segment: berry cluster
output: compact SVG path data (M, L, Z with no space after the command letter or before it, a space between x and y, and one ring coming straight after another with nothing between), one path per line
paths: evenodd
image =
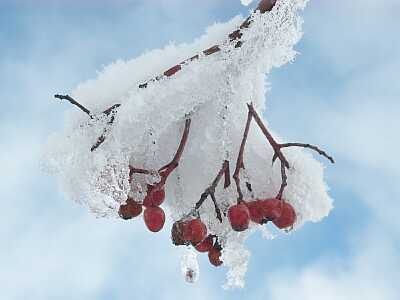
M126 204L121 205L119 208L119 216L124 219L127 220L134 218L138 216L142 213L143 207L145 207L143 215L145 224L150 231L154 232L158 232L163 228L165 221L165 214L162 208L158 207L163 203L165 199L165 191L163 186L161 187L151 185L147 185L147 194L142 203L138 202L133 199L129 197L126 202Z
M220 259L222 247L218 242L217 236L209 234L207 236L207 227L199 218L195 218L190 220L184 220L176 221L173 225L171 233L172 240L175 245L191 245L199 252L203 253L208 252L208 255L210 263L215 266L219 266L223 263Z
M246 202L244 201L229 208L228 213L228 218L231 225L232 229L239 232L248 229L250 221L259 224L264 224L271 220L274 225L281 229L287 228L293 226L296 220L296 213L291 204L283 200L275 198L271 199L257 200Z
M215 209L217 219L223 223L223 216L227 218L233 230L239 232L247 230L251 222L258 224L263 224L271 222L280 229L292 228L296 221L297 215L293 206L281 197L287 184L286 168L289 168L289 164L282 152L281 148L293 146L298 146L313 149L333 162L332 158L315 146L297 143L289 144L278 144L269 133L251 104L248 104L249 112L233 178L235 180L238 197L237 202L222 213L215 195L215 189L224 176L224 188L228 188L231 183L231 177L229 169L229 161L224 161L222 167L209 187L203 193L193 209L180 220L175 222L172 227L171 235L173 243L177 246L181 245L192 246L199 252L207 252L211 264L215 266L221 266L221 252L223 248L224 238L210 233L206 225L201 221L199 209L207 198L211 196ZM279 159L281 163L281 170L282 180L281 187L276 197L268 199L244 200L239 176L240 170L245 168L243 155L252 118L256 121L274 150L273 162ZM171 162L158 170L161 180L153 185L147 184L147 193L142 203L131 198L127 199L126 204L120 205L119 214L122 219L129 219L139 216L144 208L144 221L148 229L153 232L158 232L163 228L165 221L165 214L160 205L165 201L165 185L168 177L178 165L186 144L189 134L191 119L186 119L183 135L177 151ZM140 169L129 166L130 172L129 177L132 184L133 174L151 174L155 171ZM246 186L251 192L251 184L246 181Z
M287 201L283 199L283 194L287 184L286 169L290 168L289 164L281 149L291 147L301 147L314 150L334 163L333 158L316 146L308 144L296 143L279 144L272 136L265 126L251 103L248 106L248 115L242 140L240 147L235 170L232 176L235 182L238 197L235 204L221 210L215 195L216 188L223 177L225 190L231 185L231 177L229 165L229 161L225 160L219 172L208 188L204 191L192 210L181 219L173 224L171 236L174 245L190 245L200 252L208 252L209 261L215 266L221 266L221 252L226 241L224 236L218 236L211 232L201 220L199 209L209 196L213 202L217 219L222 223L225 216L228 220L233 230L239 232L247 230L251 222L258 224L264 224L270 221L280 229L290 229L295 224L297 215L292 205ZM252 119L254 120L268 141L274 152L272 163L279 160L281 167L281 186L276 196L268 199L245 200L241 189L240 172L244 168L244 151ZM187 114L184 129L179 146L172 160L167 164L156 171L137 168L129 165L129 181L132 185L134 174L159 175L160 179L157 183L147 185L147 193L142 202L129 196L125 204L120 205L118 213L121 218L126 220L138 217L143 211L143 219L148 229L152 232L159 232L165 225L165 214L160 205L165 201L165 185L169 176L178 166L189 136L191 120ZM252 193L251 183L246 181L246 188ZM71 98L74 103L79 104Z

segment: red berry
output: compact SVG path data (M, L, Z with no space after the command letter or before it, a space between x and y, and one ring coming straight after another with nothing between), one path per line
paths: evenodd
M126 204L121 205L118 212L120 217L123 219L127 220L138 216L141 214L142 210L142 206L140 203L136 202L131 198L128 198L126 202Z
M220 247L217 247L215 246L211 248L208 253L209 260L211 264L217 267L221 265L222 265L223 262L220 260L221 254L221 252Z
M147 194L143 202L143 206L148 207L156 206L160 206L163 202L165 198L165 191L164 186L159 187L151 185L147 185Z
M165 222L165 215L163 210L159 207L149 207L145 209L144 214L144 221L149 230L153 232L157 232L161 230L162 229Z
M263 224L264 223L263 220L265 219L264 212L261 200L255 200L257 201L246 202L246 205L249 211L250 215L250 219L254 222L259 224Z
M188 225L184 227L184 235L183 233L184 240L189 241L195 246L199 243L204 240L207 235L207 228L205 224L199 219L194 219L190 221L189 221Z
M274 198L271 199L261 200L261 204L264 216L264 218L270 221L272 221L280 217L282 213L282 200Z
M213 237L210 235L201 242L195 246L195 249L200 252L206 252L210 251L213 246Z
M228 213L228 218L233 229L233 230L238 231L243 231L247 229L250 221L250 215L249 210L245 204L244 203L240 203L229 208Z
M296 214L294 209L292 205L289 203L282 200L282 211L281 216L272 221L277 227L281 229L286 228L291 226L295 223L296 219Z

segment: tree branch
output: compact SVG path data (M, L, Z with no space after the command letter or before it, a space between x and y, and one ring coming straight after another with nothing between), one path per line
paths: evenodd
M182 69L182 66L200 58L200 54L197 54L172 67L167 70L161 75L159 75L138 86L140 88L147 88L148 84L152 82L158 81L164 78L173 76ZM242 29L249 28L252 22L251 15L239 26L241 27L233 32L228 36L228 43L236 42L235 48L242 47L242 41L240 41L242 35ZM275 6L276 0L261 0L258 5L254 12L259 11L263 14L271 10ZM59 95L55 95L56 98L69 101L72 104L78 107L92 118L93 118L89 110L67 95L65 96ZM101 136L97 140L95 144L91 148L92 152L98 148L105 140L109 129L105 128ZM219 45L215 45L205 50L201 53L206 56L219 52L221 49ZM122 104L115 104L104 111L103 110L103 114L108 115L113 112ZM114 121L114 115L109 123L111 125Z
M141 84L139 84L139 88L147 88L149 83L158 81L162 79L170 77L174 75L181 70L183 66L191 62L200 58L199 53L187 59L165 71L162 75L159 75ZM227 43L231 43L236 41L235 48L240 48L243 44L241 40L240 40L243 34L242 29L249 28L252 22L251 15L240 25L239 29L238 29L228 35L228 39ZM276 0L261 0L258 5L253 14L258 11L263 14L271 10L275 6ZM203 55L208 56L217 52L221 51L221 45L215 45L201 52Z
M61 100L65 100L69 102L73 105L77 106L78 108L84 112L91 118L93 118L93 117L90 111L85 107L74 99L68 95L63 95L55 94L54 97Z

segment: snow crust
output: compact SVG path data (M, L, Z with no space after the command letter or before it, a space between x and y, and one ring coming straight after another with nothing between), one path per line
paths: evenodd
M90 211L100 217L118 217L118 209L130 193L136 200L142 200L146 191L146 182L154 183L160 179L151 176L136 175L132 187L128 181L129 164L139 168L156 170L170 161L176 150L183 131L185 115L190 114L192 121L190 135L180 165L169 178L166 185L167 198L164 204L171 213L170 217L177 220L188 213L217 174L225 159L230 161L232 171L236 161L247 115L247 103L252 102L261 116L265 108L266 76L272 69L293 61L297 53L292 47L301 39L302 20L298 14L308 1L300 0L279 0L271 12L263 14L254 14L252 26L244 31L242 48L236 48L224 42L229 33L238 28L244 18L238 16L224 24L216 24L208 28L204 35L190 44L169 44L165 48L154 50L128 61L118 60L100 71L97 78L82 83L73 91L72 96L94 112L99 113L116 103L121 103L112 126L108 125L109 117L104 116L93 120L73 107L65 113L65 131L53 134L49 139L46 151L47 168L57 174L68 197L88 207ZM323 176L323 167L310 153L298 148L284 150L291 167L288 173L288 184L283 197L294 206L298 216L294 229L298 229L304 222L318 222L327 215L333 206ZM272 149L259 129L253 122L245 152L246 173L241 173L252 183L253 193L248 193L244 187L245 199L273 197L277 193L281 180L279 163L271 166ZM209 232L218 235L224 249L222 259L228 269L226 287L240 287L244 285L244 276L250 254L244 244L248 235L261 227L255 226L244 233L233 232L226 218L220 224L216 218L212 202L207 200L199 210L202 221L207 225ZM150 83L146 89L139 89L138 85L150 79L189 57L216 44L222 45L220 52L187 64L173 77ZM216 192L217 201L223 210L234 204L237 197L235 188L233 184L226 190L219 186ZM105 142L94 152L89 151L107 125L111 128ZM193 255L189 253L184 260L193 268L197 268ZM241 1L245 4L251 1Z

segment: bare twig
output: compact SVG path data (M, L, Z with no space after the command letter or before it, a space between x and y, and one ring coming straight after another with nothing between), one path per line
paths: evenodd
M324 151L318 148L317 146L309 144L299 143L283 143L285 144L280 144L281 149L282 148L291 147L298 147L307 148L311 149L315 151L319 154L327 158L331 163L335 163L334 159Z
M90 118L94 118L93 117L90 111L85 107L70 96L68 95L63 95L55 94L54 97L61 100L65 100L69 102L73 105L77 106L77 107L88 115L89 115Z
M242 201L243 201L243 194L241 190L240 183L240 170L245 168L244 167L244 160L243 162L244 151L249 131L252 118L252 114L250 110L249 110L246 123L244 132L240 147L240 148L233 177L235 181L238 195L238 203Z
M207 198L209 196L211 196L212 201L213 201L217 218L221 223L222 221L222 217L221 212L217 203L215 196L215 190L219 183L223 175L224 177L225 175L225 181L224 188L227 188L230 184L229 163L229 161L225 160L220 170L215 178L211 184L202 194L199 201L196 203L195 207L195 211L197 211L201 206Z

